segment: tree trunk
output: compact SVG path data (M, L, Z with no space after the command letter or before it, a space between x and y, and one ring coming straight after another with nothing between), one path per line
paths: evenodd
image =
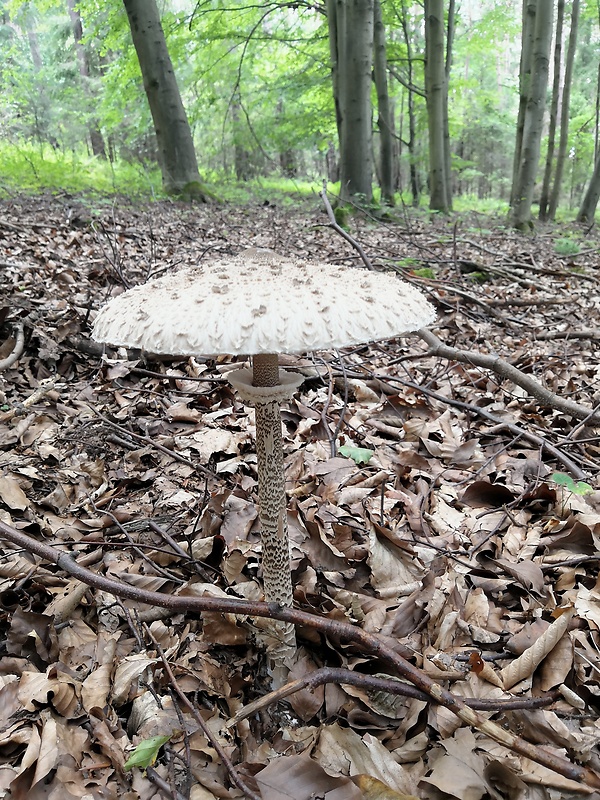
M394 194L394 152L393 119L388 88L385 27L383 23L380 0L374 0L374 78L377 92L378 104L378 122L380 153L379 169L380 177L381 199L382 203L393 207L395 203Z
M155 0L123 0L143 78L144 86L153 120L158 148L158 156L165 192L189 195L201 200L207 200L200 186L200 179L190 127L182 102Z
M515 148L513 160L513 167L510 202L511 208L514 202L514 192L517 185L521 159L523 132L527 106L530 90L532 62L534 24L535 20L536 0L523 0L522 15L522 29L519 80L519 104L517 120Z
M425 0L425 84L426 88L429 142L429 175L430 209L446 213L450 210L447 194L446 163L444 141L444 102L446 95L444 41L444 19L443 0Z
M445 75L444 98L444 151L445 169L446 197L449 210L452 210L452 173L448 105L448 91L452 62L452 57L455 28L455 0L449 0L446 42Z
M566 59L564 85L562 96L560 123L560 134L556 168L548 215L550 219L554 220L559 200L564 166L567 156L570 108L570 97L577 40L579 17L580 0L573 0L571 15L571 25Z
M522 231L531 227L531 208L539 159L547 88L553 17L553 4L545 0L538 0L536 8L533 53L533 64L530 91L525 115L519 172L516 185L513 190L514 201L511 211L511 226Z
M409 28L406 8L403 4L401 20L406 49L407 59L406 65L407 75L407 105L409 124L409 136L407 144L409 153L409 162L410 182L413 207L418 207L420 200L420 191L419 178L417 170L416 147L416 121L413 84L413 66L412 37Z
M562 53L562 42L565 0L558 0L557 9L557 20L555 33L554 66L553 82L546 161L539 210L539 219L545 222L548 218L548 209L550 190L550 186L553 168L556 130L561 90Z
M83 28L80 14L75 0L66 0L74 40L80 75L83 83L83 90L88 100L93 100L88 83L91 71L88 55L82 41L83 37ZM103 136L98 121L92 117L88 126L88 133L93 154L98 157L103 159L107 159Z
M596 161L594 171L580 208L577 218L577 222L591 222L594 218L597 205L600 198L600 157Z
M337 0L328 3L329 25L336 32L335 53L332 57L332 73L334 77L334 97L337 86L339 113L340 175L340 198L342 203L349 202L364 205L372 202L372 170L371 74L373 54L374 0Z

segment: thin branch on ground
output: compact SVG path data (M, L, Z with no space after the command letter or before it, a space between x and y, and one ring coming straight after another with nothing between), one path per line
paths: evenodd
M487 355L472 351L465 351L446 345L434 334L430 330L423 328L417 332L420 338L428 344L430 349L426 354L485 368L492 371L503 378L511 381L525 390L543 405L560 411L578 420L585 419L594 424L600 424L600 414L594 414L590 417L591 409L573 401L560 397L544 387L533 377L524 373L500 357L493 355Z
M203 733L221 760L234 785L251 800L261 800L260 796L250 789L242 779L235 768L231 760L222 746L193 704L189 700L178 683L163 650L147 624L143 622L143 627L146 634L151 640L161 660L170 682L171 687L199 725Z
M261 697L243 707L227 723L227 727L231 727L258 712L306 688L312 691L320 686L331 683L357 686L372 692L380 692L422 700L429 701L430 697L412 685L389 678L383 678L342 668L323 667L304 677L288 683L284 686ZM463 696L464 703L473 709L498 712L544 707L554 702L558 696L557 692L534 698L493 699L489 700Z
M349 243L359 254L367 269L372 270L375 269L359 242L340 226L335 219L335 215L330 203L327 195L326 182L324 181L320 195L323 201L329 220L330 227L332 228Z
M0 521L0 536L45 560L51 561L67 573L94 587L122 598L167 608L177 612L201 613L207 611L240 615L265 617L324 632L329 638L351 642L364 653L378 659L453 713L466 723L505 747L547 767L558 774L593 788L600 789L600 776L590 769L573 763L563 757L532 744L506 730L467 706L463 699L447 690L397 652L398 642L392 650L384 637L371 633L353 625L270 603L249 601L231 597L199 597L163 594L144 590L94 573L79 565L70 553L52 547Z
M5 358L0 361L0 371L6 370L16 363L23 353L25 340L24 331L24 325L20 323L15 326L15 343L12 352Z

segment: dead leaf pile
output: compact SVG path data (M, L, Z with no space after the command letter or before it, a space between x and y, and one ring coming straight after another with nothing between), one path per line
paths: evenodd
M507 379L474 366L431 357L417 336L312 358L285 357L286 365L303 373L306 382L282 413L296 607L376 632L452 693L480 703L481 713L534 743L598 771L600 731L599 441L595 428L538 403ZM24 351L0 375L0 521L72 554L85 566L126 584L162 593L261 599L254 417L222 379L231 363L200 358L144 361L140 354L101 349L89 340L90 321L116 285L131 286L167 269L255 246L321 259L358 263L355 251L329 228L317 201L294 207L207 208L162 204L142 209L66 197L16 198L0 203L0 363L16 349L18 327L25 331ZM243 708L270 691L258 629L266 622L226 614L182 615L92 590L59 569L3 541L0 557L0 798L130 800L170 797L204 800L243 797L222 754L255 797L340 800L448 800L551 800L600 794L506 750L433 702L337 682L301 691L244 719ZM533 239L480 225L478 217L432 222L416 215L393 224L357 220L352 233L379 266L395 269L427 291L440 312L436 335L459 349L496 354L553 390L594 409L599 400L597 241L579 228L580 254L560 258L552 244L565 233L549 227ZM348 644L300 628L301 656L291 678L300 680L326 665L375 676L382 666ZM129 763L138 745L161 736L142 766ZM175 691L159 651L163 654L195 715ZM553 479L569 471L556 453L576 464L578 475Z

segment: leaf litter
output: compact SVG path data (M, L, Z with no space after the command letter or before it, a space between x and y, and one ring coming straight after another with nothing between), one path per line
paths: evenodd
M507 378L468 364L429 356L424 342L416 336L313 357L283 357L307 379L283 412L290 535L296 606L380 635L456 695L479 703L484 715L552 752L598 770L600 695L598 541L600 530L598 439L595 426L540 404ZM221 377L231 364L225 359L164 360L110 350L103 354L89 339L90 320L116 286L131 286L165 270L257 246L303 257L359 264L356 252L329 228L317 200L288 209L270 205L235 209L156 204L149 208L89 205L80 197L13 198L0 204L0 363L16 350L20 326L26 335L21 355L0 373L0 522L68 551L91 570L145 590L194 595L261 597L253 410L242 405ZM278 703L260 706L270 687L258 634L266 621L223 613L183 614L124 600L89 586L3 540L0 563L0 794L16 798L242 798L244 785L260 798L386 798L552 800L599 793L507 750L431 701L337 681L310 689L310 680L324 665L355 677L383 675L377 659L315 631L300 628L301 656L290 678L307 686ZM458 349L498 355L556 393L593 408L598 404L596 240L582 227L583 255L560 256L553 245L565 232L549 226L530 239L466 216L458 225L408 214L399 224L354 220L352 233L380 267L394 268L426 290L438 308L437 336ZM551 454L551 445L578 467L574 475ZM162 654L189 706L175 690ZM473 263L486 282L471 281ZM537 446L521 432L537 434Z

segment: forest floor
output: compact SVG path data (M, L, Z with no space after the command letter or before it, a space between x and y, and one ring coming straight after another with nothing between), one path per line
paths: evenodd
M447 220L400 210L395 221L351 220L351 233L377 268L394 268L425 291L439 312L433 332L445 345L473 355L432 355L432 343L418 336L309 357L285 356L285 364L303 371L307 379L283 413L296 607L327 620L346 622L380 637L383 649L405 657L428 678L479 709L478 716L527 741L560 766L542 766L517 747L508 749L419 691L393 695L368 676L396 674L385 660L348 641L301 625L295 680L318 674L328 683L302 689L243 718L243 708L270 692L258 619L215 613L181 613L120 598L85 583L5 537L0 539L0 797L69 799L229 798L367 800L400 798L530 800L600 796L591 784L600 772L600 442L594 410L600 403L599 236L595 228L544 226L526 237L476 213ZM318 197L293 207L90 204L80 197L49 197L4 199L0 207L0 524L74 556L80 565L128 586L180 596L261 599L253 416L223 379L229 363L207 359L127 361L122 352L102 350L90 340L90 321L117 286L136 284L165 270L258 246L306 258L363 266L357 251L332 228ZM125 766L136 745L155 737L156 754ZM530 396L530 385L550 390L542 400ZM576 402L579 413L567 413L559 400Z

